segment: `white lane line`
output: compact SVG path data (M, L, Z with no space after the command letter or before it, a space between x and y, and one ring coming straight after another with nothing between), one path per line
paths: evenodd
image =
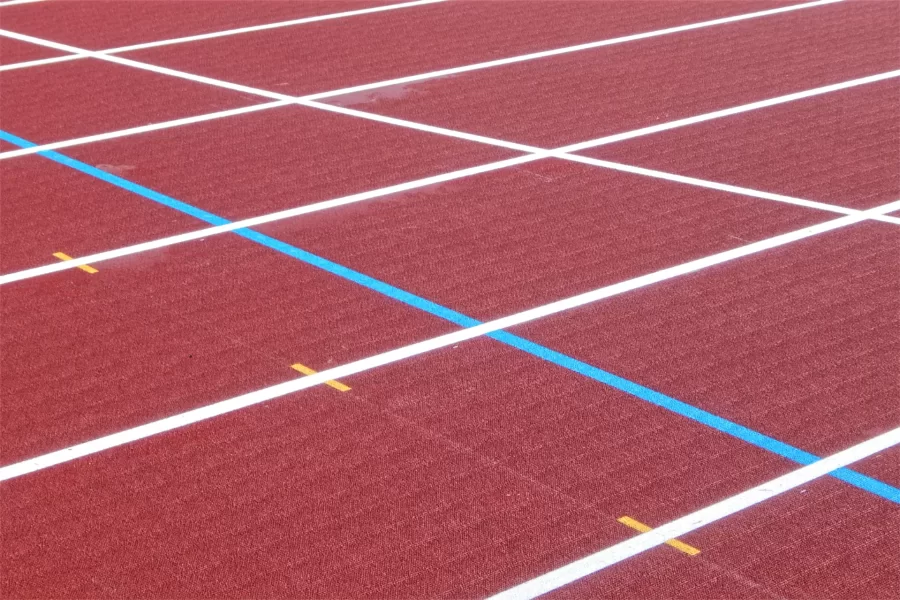
M304 97L299 97L294 101L300 105L321 110L396 126L474 142L489 145L495 146L526 153L541 153L546 154L552 152L529 145L480 135L406 120L376 113L370 113L347 107L318 102Z
M743 492L644 533L492 596L487 600L530 600L562 587L643 552L663 544L670 539L678 538L712 523L737 513L824 476L831 472L900 444L900 427L846 449Z
M370 14L445 2L448 0L416 0L407 2L373 7L323 15L306 17L274 23L257 25L201 34L137 44L115 48L101 51L105 54L112 54L196 41L280 28Z
M0 468L0 481L7 480L202 421L334 380L342 380L352 375L508 328L691 273L857 223L865 219L867 214L883 214L900 209L900 200L883 206L763 240L713 255L661 270L465 329L457 331L303 377L265 388L56 451Z
M39 67L42 65L52 65L53 63L66 62L72 60L77 60L85 57L79 54L66 54L62 56L55 56L48 58L42 58L35 60L28 60L24 62L14 63L7 65L0 65L0 72L7 71L14 71L18 69L26 69L30 67Z
M773 15L809 8L838 3L845 0L818 0L811 2L754 12L685 25L560 48L440 70L312 94L306 97L313 100L320 99L396 85L522 62L629 42ZM109 54L110 51L91 51L35 37L4 30L0 30L1 35L67 52L77 57L93 57L153 71L153 65L131 61L125 62L114 60L120 57ZM156 67L158 72L233 89L224 82L212 79L160 67ZM54 59L45 59L41 61L31 61L36 64L46 64L59 61ZM241 86L245 92L271 94L262 90L251 91L245 86ZM19 68L15 65L0 66L0 71Z
M102 52L94 52L0 29L0 34L14 39L51 47L63 51L77 53L69 56L85 57L89 56L197 82L278 100L294 99L301 104L319 99L341 95L363 89L373 89L406 82L422 80L458 72L462 72L550 56L629 41L671 33L688 29L692 29L763 16L794 10L838 2L844 0L826 0L822 1L747 14L674 28L564 48L481 63L472 65L358 86L295 97L174 70L116 57L104 56ZM45 145L28 149L14 151L14 155L8 153L0 153L0 160L35 153L41 151ZM608 136L585 142L592 147L617 141L616 136ZM618 135L635 137L655 132L660 125ZM121 136L121 131L91 136L91 141L100 141L104 139ZM686 119L668 123L671 129L689 124ZM753 109L749 104L725 109L740 112ZM819 91L822 87L797 93L806 94L826 93L835 90ZM869 82L855 83L859 79L834 85L851 87ZM708 120L712 118L719 118L710 113L690 118L693 119ZM183 125L194 122L184 118L179 124ZM778 103L780 97L763 102ZM68 146L77 145L74 140L69 140ZM576 151L577 149L566 148L562 151ZM319 108L330 105L318 104ZM165 124L160 124L160 128L166 128ZM202 115L196 119L204 120ZM631 139L625 136L620 139Z
M70 261L62 261L7 274L0 276L0 285L6 284L72 268L86 264L91 264L160 248L251 227L345 205L386 196L517 165L539 160L546 157L535 153L512 158L377 189L233 222L226 225L216 226L90 255L77 257Z
M8 151L0 153L0 160L79 145L175 127L249 113L295 104L294 102L287 100L278 100L271 102L178 119L130 128L102 134L91 135L73 139L45 144L38 146Z
M761 11L635 34L543 51L483 62L388 80L328 91L313 95L312 99L319 99L395 85L415 82L450 75L533 60L634 41L757 18L840 2L845 0L817 0L817 1ZM84 58L84 54L76 54L63 57L59 57L0 66L0 71L17 69L63 61ZM102 54L110 54L150 47L147 43L99 51ZM186 38L180 38L174 41L153 42L148 44L160 45L192 40Z
M323 99L351 93L366 91L399 84L404 84L500 66L550 57L624 43L657 37L752 19L785 13L798 10L842 2L844 0L820 0L810 2L727 17L685 25L673 27L582 44L478 63L383 81L313 94L306 97L311 100Z
M38 153L47 150L51 150L100 141L161 129L170 128L223 117L250 111L247 107L172 120L149 125L93 135L4 152L0 152L0 160ZM307 100L307 97L286 97L279 100L254 106L252 110L262 110L292 104L297 104L321 110L360 117L409 128L413 126L417 129L441 135L447 135L450 130L355 110ZM518 150L528 153L533 153L535 149L529 146L461 132L454 132L454 137Z
M299 104L332 112L426 132L527 153L534 153L594 166L711 189L811 208L842 214L857 214L863 211L845 207L787 196L744 187L721 183L634 166L568 153L564 149L548 150L533 146L410 121L354 109L306 100L298 99ZM900 225L900 218L880 215L875 215L873 219Z
M180 119L26 148L0 153L0 160L114 138L288 105L294 103L313 108L402 127L532 154L572 161L599 167L722 191L843 214L857 214L861 211L840 206L680 175L569 153L566 149L586 145L598 146L620 140L623 136L635 137L655 132L660 127L672 128L685 125L685 119L578 143L555 150L548 150L528 145L406 120L310 100L306 97L299 97L292 100L280 100L268 103ZM777 101L790 101L821 94L824 90L833 91L900 76L899 70L814 89L690 118L708 120L722 114L729 115L746 111L748 106L764 104L770 106ZM872 219L900 225L900 218L876 214ZM6 281L0 276L0 285ZM126 255L120 254L108 258Z
M0 3L0 7L31 3L40 2L45 0L7 0Z
M288 218L316 211L381 197L391 194L510 167L553 156L561 158L583 144L602 145L625 136L636 137L630 131L552 150L541 150L531 146L421 124L423 131L458 137L475 142L495 145L530 154L400 184L243 220L224 226L218 226L77 258L71 261L61 261L0 276L0 285L142 252ZM804 205L808 201L690 178L574 155L569 160L596 161L598 165L663 178L705 186L720 185L723 190L746 195ZM760 108L824 93L822 89L843 89L900 75L900 70L766 100L694 117L708 120L747 111L749 106ZM398 125L409 122L348 108L319 103L305 98L294 98L290 102L340 113L381 120ZM871 218L897 223L897 218L875 213ZM649 135L648 127L637 130L642 135ZM47 146L38 146L24 150L39 151ZM840 207L832 207L836 212L851 211ZM665 127L669 124L664 123L653 128ZM685 118L671 123L684 123Z
M797 198L780 194L773 193L676 174L577 155L561 153L553 153L554 157L560 158L595 166L649 177L751 197L779 202L836 213L848 215L858 214L864 211L831 204ZM873 215L866 218L893 224L900 225L900 218L883 215Z
M698 123L782 104L811 97L894 78L900 77L900 69L810 89L773 98L715 111L618 134L607 136L584 142L573 144L564 148L565 152L575 152L642 136L678 128Z
M248 94L255 95L277 100L293 100L294 97L279 93L203 76L137 61L114 55L106 55L99 52L87 50L81 48L7 30L0 28L0 35L8 38L43 46L86 57L90 57L122 65L218 87Z
M9 71L57 63L86 58L82 55L70 54L59 56L42 59L39 59L4 65L0 65L0 72Z
M400 3L342 12L301 18L273 23L238 28L137 44L98 51L103 54L114 54L188 42L198 41L240 34L318 22L387 11L445 2L448 0L416 0L410 2ZM16 63L0 66L0 71L13 70L83 58L85 55L66 55L68 56ZM41 0L20 0L16 3Z

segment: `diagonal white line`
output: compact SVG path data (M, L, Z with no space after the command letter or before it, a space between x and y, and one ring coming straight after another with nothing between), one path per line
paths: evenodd
M719 502L564 566L492 596L487 600L530 600L565 586L643 552L663 544L668 540L680 537L724 518L742 511L863 459L900 444L900 427L870 439Z
M554 157L561 158L594 166L676 182L751 197L769 200L831 212L849 215L864 212L859 210L831 204L797 198L789 196L706 180L608 161L579 155L560 153L553 153ZM900 218L883 215L873 215L866 218L884 222L900 225Z
M578 150L600 146L615 142L727 116L894 78L900 77L898 70L811 89L657 125L577 143L554 150L546 150L533 146L362 111L355 109L317 102L306 97L300 97L153 124L0 153L0 160L103 140L283 106L295 103L308 107L436 134L548 157L552 157L681 183L844 214L854 214L860 211L839 206L680 175L588 157L570 153ZM900 224L900 218L877 214L873 219L894 224ZM55 263L74 269L79 264ZM8 282L0 276L0 284Z
M342 12L299 18L285 21L238 28L137 44L98 51L103 54L113 54L183 43L280 28L381 12L445 2L448 0L415 0L415 1L400 3ZM83 58L86 56L77 54L23 62L0 66L0 71L13 70ZM17 0L9 3L19 3L42 0ZM0 3L1 7L6 3Z
M78 54L67 54L61 56L51 57L43 59L38 59L4 65L0 65L0 72L16 70L33 67L64 62L86 58L86 56Z
M844 0L821 0L772 9L657 30L555 49L473 64L378 82L354 86L310 95L307 99L316 100L347 94L371 90L394 85L411 83L441 77L539 59L657 37L779 14L836 3Z
M731 107L624 132L605 136L557 148L555 153L573 153L583 150L734 115L900 77L900 69L876 74ZM268 97L273 96L285 104L292 103L405 127L410 127L442 135L448 135L482 143L501 146L524 152L533 152L536 147L409 121L315 101L316 94L294 97L240 85L240 91ZM0 153L0 160L20 156L143 132L143 128L133 128L125 130L104 133ZM149 131L168 128L216 118L227 111L212 113L144 126ZM257 109L280 106L284 104L274 103L258 105ZM237 85L213 80L218 87ZM181 73L191 78L196 76ZM0 29L0 35L7 33Z
M141 62L114 55L107 55L100 52L87 50L73 46L43 39L28 35L0 29L0 35L8 38L43 46L85 57L90 57L126 66L205 84L248 94L279 100L294 100L292 96L287 95L217 79Z
M273 23L242 27L226 30L143 43L103 50L102 54L113 54L197 41L280 28L370 14L439 3L447 2L447 0L416 0L408 2L392 4L323 15L311 16Z
M857 214L863 211L830 204L787 196L744 187L721 183L634 166L569 153L564 149L589 143L602 146L602 138L554 150L548 150L528 145L410 121L368 112L301 99L297 99L299 104L332 112L426 132L527 153L532 153L609 169L747 196L775 201L842 214ZM900 225L900 218L881 215L874 215L873 219Z
M176 429L277 398L333 380L341 380L352 375L432 351L601 300L718 265L860 222L872 214L883 214L900 209L900 200L855 215L851 215L777 236L645 275L468 328L376 355L298 379L292 380L149 423L0 468L0 482Z
M900 77L900 69L810 89L781 96L702 114L695 116L659 124L631 131L573 144L561 149L566 152L575 152L617 142L725 117L795 101L894 78Z
M84 144L170 128L265 110L295 104L295 102L288 100L278 100L270 102L210 113L130 128L107 133L97 134L31 147L8 151L0 153L0 160L7 159Z

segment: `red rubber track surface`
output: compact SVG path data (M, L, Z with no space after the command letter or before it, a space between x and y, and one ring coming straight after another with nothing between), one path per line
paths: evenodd
M896 487L900 484L900 449L892 448L857 463L859 469L871 474L875 477Z
M493 319L833 218L830 214L784 204L733 195L552 159L378 199L375 205L367 203L262 226L259 230L481 320Z
M1 166L0 194L3 198L3 213L0 219L0 272L7 273L46 264L54 260L51 254L61 251L72 256L82 256L197 229L207 225L191 217L147 200L39 156L26 156L4 161ZM111 173L128 178L135 167L114 160L113 164L98 162L95 166Z
M175 246L149 256L97 264L103 275L75 270L23 282L3 298L4 395L9 395L2 407L2 459L5 464L260 388L298 376L289 366L297 361L319 371L452 330L451 324L235 236L218 236L198 243ZM79 340L77 350L64 340Z
M14 598L146 597L473 598L498 592L636 535L615 519L627 515L654 528L799 468L787 459L489 338L478 338L340 379L350 391L319 386L0 483L0 596ZM97 263L94 275L76 268L0 286L0 466L9 464L299 377L291 363L322 370L456 330L456 325L231 233ZM822 457L899 426L900 227L867 221L515 327L512 332ZM258 231L475 318L495 318L838 217L833 213L552 159L544 160L267 224ZM824 6L334 99L335 103L517 141L552 147L900 68L898 4L863 1ZM129 53L129 57L282 92L314 92L760 10L783 2L496 2L436 4ZM230 220L254 216L517 156L508 150L296 105L67 148L66 155ZM702 552L692 558L667 545L647 551L550 595L577 598L886 598L900 595L897 505L833 478L825 477L683 536ZM595 156L859 209L900 199L896 83L882 82L591 150ZM55 251L76 257L206 227L205 223L38 155L0 161L0 274L55 262ZM40 143L254 104L264 99L89 58L0 73L0 129ZM372 6L375 2L45 2L0 8L1 28L95 49ZM900 451L896 447L853 464L852 469L900 487ZM25 60L54 54L4 42Z
M900 581L894 548L899 520L896 509L826 477L721 521L721 526L700 529L683 540L701 549L701 554L693 558L667 546L661 546L547 596L553 598L618 597L627 598L657 597L724 598L889 598L900 592ZM752 547L760 550L752 553L746 551Z
M765 21L751 20L549 58L411 84L400 89L388 88L328 99L330 103L351 105L362 110L543 147L556 147L782 95L896 69L900 61L900 46L884 42L893 38L900 27L900 11L895 3L877 1L829 5L784 14Z
M91 165L226 218L240 219L319 202L515 156L513 152L402 128L324 113L306 107L290 106L179 128L73 147L66 153ZM3 161L0 189L6 200L0 228L0 271L6 273L47 263L58 250L75 257L164 237L208 226L198 220L35 155ZM214 182L209 179L210 171L217 174Z
M792 468L787 461L489 340L480 340L344 381L354 389L346 393L319 388L58 469L13 482L4 489L4 504L13 513L33 510L33 498L45 497L50 504L36 519L4 528L4 543L17 561L6 577L7 585L33 597L50 593L118 595L197 596L214 587L222 596L365 597L477 597L629 536L629 530L614 521L622 513L658 515L662 520L757 484ZM496 372L515 376L516 387L492 380ZM97 551L79 552L86 543ZM648 420L660 429L647 432Z
M127 165L127 179L230 219L245 218L318 202L513 157L516 152L360 119L354 119L300 106L289 106L183 127L72 148L67 154L87 163ZM210 179L210 172L216 173L215 181ZM139 197L134 202L147 202Z
M48 48L14 40L7 38L0 38L0 65L4 65L59 56L63 53ZM6 26L5 12L0 26Z
M0 73L0 83L5 91L0 98L0 127L36 143L47 143L244 106L266 102L265 99L96 59L84 59Z

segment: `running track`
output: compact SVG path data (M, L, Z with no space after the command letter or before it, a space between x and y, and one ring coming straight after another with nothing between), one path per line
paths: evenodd
M425 2L0 2L0 481L3 597L366 597L887 598L900 595L900 380L900 4L885 1Z

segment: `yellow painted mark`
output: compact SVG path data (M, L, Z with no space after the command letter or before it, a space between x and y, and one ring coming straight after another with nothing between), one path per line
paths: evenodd
M98 270L88 265L80 265L76 267L88 273L93 274L98 272ZM73 258L64 253L60 252L57 252L52 255L61 260L66 261L73 260Z
M621 516L617 521L640 532L647 532L652 530L652 528L627 516ZM699 554L700 550L694 547L677 540L678 539L672 539L665 542L667 544L683 552L692 556Z
M329 386L334 388L342 392L346 392L352 388L334 380L329 380L324 383ZM291 365L292 368L306 375L312 375L316 373L314 370L299 363Z

